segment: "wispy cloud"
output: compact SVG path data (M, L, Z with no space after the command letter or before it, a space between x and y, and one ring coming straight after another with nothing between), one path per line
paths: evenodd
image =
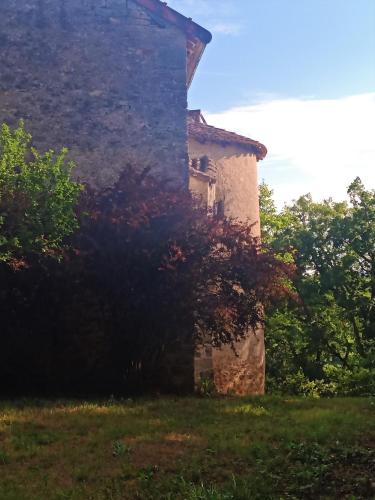
M240 34L242 27L240 23L233 23L217 22L211 26L211 31L216 34L231 35L236 35Z
M336 199L345 199L347 186L356 176L360 176L368 188L375 188L375 93L367 93L338 99L326 100L310 98L273 99L246 106L239 107L215 114L205 114L210 124L229 129L261 141L267 146L269 153L266 159L260 163L260 176L272 185L279 206L296 198L300 195L309 192L317 199L332 197Z

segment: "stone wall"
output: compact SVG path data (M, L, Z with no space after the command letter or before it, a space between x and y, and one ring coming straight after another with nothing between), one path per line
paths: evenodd
M14 126L23 117L27 129L32 132L35 145L42 151L50 148L57 149L66 146L78 166L79 176L97 185L108 185L116 179L124 166L130 164L140 168L151 167L153 173L187 187L188 183L186 121L187 94L186 81L186 38L184 33L175 27L150 16L148 12L129 0L0 0L0 121Z
M256 332L249 331L246 337L241 341L236 343L233 350L230 346L224 346L219 349L213 349L212 356L213 375L216 388L220 393L227 394L247 395L264 394L265 388L265 359L264 332L262 328L258 328Z
M216 202L223 201L224 215L253 223L253 236L260 236L259 208L257 170L257 161L255 155L243 152L237 146L224 146L214 143L200 143L190 137L189 144L189 152L190 158L199 158L206 155L213 160L217 169L216 182ZM203 347L196 350L194 365L195 380L198 387L201 378L212 378L217 391L224 394L233 393L241 395L250 394L263 394L265 386L265 358L264 335L263 329L259 328L256 332L250 330L242 341L236 343L233 350L229 345L219 348ZM199 193L204 189L205 185L201 180L200 190L196 187ZM198 181L192 184L193 190Z
M213 160L216 166L217 173L216 192L216 201L223 201L224 211L224 216L236 218L243 221L248 221L254 224L253 230L254 236L260 236L259 211L257 168L257 160L255 155L243 152L241 149L235 146L223 146L213 143L200 143L193 139L189 139L189 156L192 158L198 158L206 155Z
M193 168L189 170L190 175L189 182L189 189L199 201L201 203L206 206L208 210L213 210L215 205L216 197L216 180L200 172L195 171Z

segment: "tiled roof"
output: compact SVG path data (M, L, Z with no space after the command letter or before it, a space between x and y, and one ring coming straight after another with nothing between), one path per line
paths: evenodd
M255 154L258 160L264 159L267 153L267 148L259 142L241 135L208 125L199 110L195 110L188 113L188 135L200 143L211 142L227 146L234 145L239 147L243 150Z
M159 0L134 0L140 5L148 10L153 15L157 18L161 19L175 26L184 32L187 37L187 52L188 56L187 69L187 84L190 85L206 45L212 40L212 36L210 32L196 23L190 18L184 16L167 5L167 3Z

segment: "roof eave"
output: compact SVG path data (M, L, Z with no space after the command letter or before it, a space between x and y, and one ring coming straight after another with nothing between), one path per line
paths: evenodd
M202 144L208 143L221 145L222 147L234 146L240 149L242 152L255 155L258 161L263 160L266 156L268 152L266 147L262 144L256 141L247 144L243 142L232 139L227 140L222 138L207 137L203 137L197 132L193 132L190 130L188 130L188 136L193 139Z
M185 16L168 6L166 2L162 2L159 0L134 0L140 5L146 8L155 14L161 17L172 24L176 25L185 32L190 37L197 38L206 45L212 40L212 34L207 30L193 21L192 19Z
M196 71L203 54L206 47L206 45L202 42L198 43L197 43L195 48L194 49L194 53L188 58L187 67L187 87L189 88L193 80Z
M166 21L180 29L186 34L187 42L191 41L194 47L188 56L187 67L187 86L189 89L197 68L206 46L212 39L212 34L207 30L193 21L191 18L188 18L171 8L166 3L159 0L134 0L140 5L148 10L157 17Z

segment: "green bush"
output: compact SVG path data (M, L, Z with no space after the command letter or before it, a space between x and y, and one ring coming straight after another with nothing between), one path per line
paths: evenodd
M276 394L302 395L302 396L315 398L326 397L332 397L338 394L338 387L336 383L332 381L319 379L311 380L303 374L302 370L298 370L298 372L288 374L282 382L274 378L270 377L267 381L268 392Z
M356 367L353 371L349 371L336 366L329 365L325 367L326 377L337 385L337 394L341 396L375 396L375 371L361 367Z
M0 136L0 261L7 262L23 260L30 253L54 253L62 244L63 240L77 229L78 224L75 212L75 208L82 186L71 179L71 174L74 164L66 161L67 150L64 149L56 155L52 149L41 155L31 144L31 135L25 131L23 121L14 132L5 124L1 125Z
M342 368L337 366L329 365L324 367L325 379L310 379L304 375L301 369L294 373L290 373L286 375L283 381L274 377L267 378L267 392L274 394L281 394L300 395L314 398L340 396L375 396L375 375L373 371L368 369L359 367L351 371Z

